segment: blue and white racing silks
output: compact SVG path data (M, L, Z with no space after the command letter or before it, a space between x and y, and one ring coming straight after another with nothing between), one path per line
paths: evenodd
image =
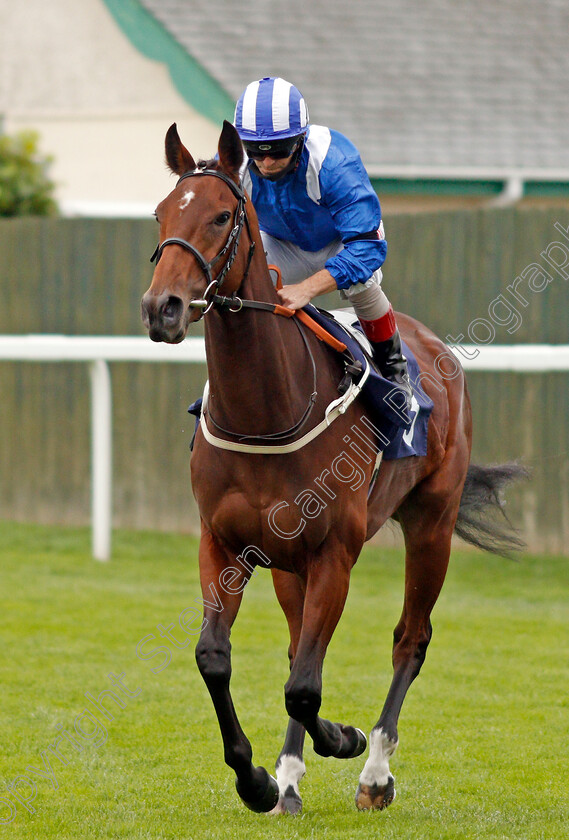
M336 281L338 288L347 288L358 282L366 282L385 260L388 245L383 237L380 204L355 146L340 133L323 126L310 125L297 169L276 181L265 179L256 174L250 160L244 173L243 182L257 213L261 230L279 239L291 242L306 251L315 252L340 239L345 247L335 256L324 264ZM379 239L356 238L379 230Z

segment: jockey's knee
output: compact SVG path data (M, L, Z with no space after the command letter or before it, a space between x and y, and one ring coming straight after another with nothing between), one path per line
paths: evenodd
M365 320L370 321L376 320L384 316L390 310L390 303L381 286L382 274L379 268L366 283L357 283L348 288L343 290L343 295L352 305L357 316Z

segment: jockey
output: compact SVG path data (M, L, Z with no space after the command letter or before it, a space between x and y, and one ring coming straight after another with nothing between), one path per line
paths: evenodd
M379 203L356 147L340 133L326 127L309 124L307 107L299 89L281 78L266 78L250 83L236 103L235 124L249 159L242 179L257 213L268 262L281 268L285 287L278 292L283 305L295 310L303 307L315 296L339 289L342 296L349 300L373 349L373 357L382 375L403 389L409 410L412 392L393 309L381 287L382 267L387 251Z

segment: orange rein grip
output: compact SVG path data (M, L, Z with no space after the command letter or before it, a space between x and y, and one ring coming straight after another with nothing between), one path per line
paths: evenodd
M337 339L329 333L309 316L307 313L302 310L298 310L294 313L298 318L298 319L314 332L317 337L335 350L341 353L345 351L347 348L345 344Z
M290 317L294 315L303 323L321 340L326 343L338 352L343 353L346 349L346 345L334 337L318 324L306 313L302 310L293 311L281 305L275 305L275 314ZM268 267L270 271L275 271L277 276L276 283L276 290L282 289L282 274L279 267L271 264Z
M282 273L279 267L270 263L268 266L269 271L273 271L277 274L275 286L277 290L281 290L283 286L282 279Z
M297 314L295 311L284 306L279 304L275 304L274 309L275 314L290 318Z

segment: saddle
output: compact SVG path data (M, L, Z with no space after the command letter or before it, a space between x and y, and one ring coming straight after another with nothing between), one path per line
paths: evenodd
M427 451L427 429L433 403L420 386L421 371L413 353L406 343L402 342L404 354L407 360L410 379L413 386L413 397L410 426L407 422L401 408L399 389L383 377L373 362L372 349L353 310L349 308L327 311L309 304L302 310L323 329L347 347L343 355L349 354L352 360L346 368L347 375L357 375L358 369L365 365L370 367L370 373L361 391L360 397L366 404L374 424L381 432L381 440L388 440L383 453L383 459L390 460L412 456L425 456Z
M328 312L309 304L296 314L301 322L310 329L335 352L341 354L345 374L338 387L340 398L328 406L336 414L343 413L353 398L362 398L370 414L376 439L385 459L390 460L405 457L427 455L427 427L433 403L420 387L420 372L416 359L408 346L403 342L404 350L414 391L410 426L405 414L401 409L401 392L380 374L373 362L371 348L353 311L349 308ZM196 431L201 418L204 400L200 397L187 410L196 417ZM266 451L268 447L253 447L243 443L229 444L225 448ZM330 412L322 423L323 428L331 422L333 418ZM276 445L269 448L276 454L282 447ZM211 443L217 440L203 428ZM285 448L291 452L297 445L292 444ZM193 448L195 433L189 448ZM207 403L207 386L204 396Z

